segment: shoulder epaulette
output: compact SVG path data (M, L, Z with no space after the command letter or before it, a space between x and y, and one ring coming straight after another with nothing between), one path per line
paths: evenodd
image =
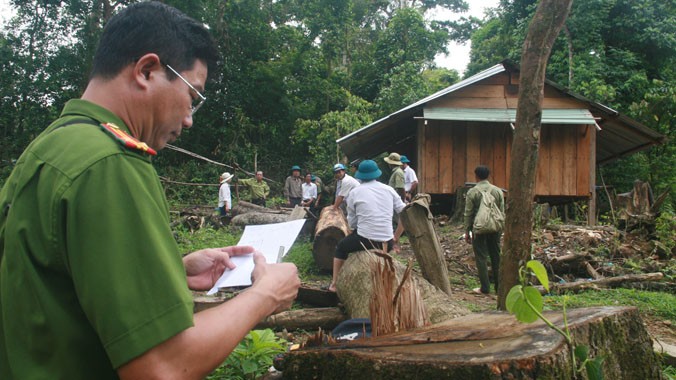
M155 150L151 148L145 143L138 140L119 128L119 127L112 123L101 123L100 125L103 130L110 135L122 145L130 149L135 150L139 150L153 156L157 154Z

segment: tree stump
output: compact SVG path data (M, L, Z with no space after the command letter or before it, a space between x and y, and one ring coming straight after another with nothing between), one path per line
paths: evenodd
M403 211L400 216L412 246L416 259L420 266L423 277L442 291L447 294L451 294L451 288L448 276L448 271L444 256L432 222L432 214L429 208L430 195L426 194L418 194L415 198Z
M371 265L374 261L383 259L367 251L351 253L340 271L336 285L338 296L345 307L347 314L352 318L370 318L369 306L373 287L371 276ZM422 294L423 301L430 323L438 323L453 318L469 314L470 310L458 304L445 293L414 272L412 274L415 278ZM398 283L400 283L405 269L404 265L394 260L394 264Z
M319 269L326 271L332 271L333 261L335 249L339 241L351 232L346 219L341 210L328 206L322 210L316 226L312 253L316 264Z
M318 347L309 347L289 352L282 361L284 379L366 379L370 380L389 379L540 379L564 380L576 378L571 363L570 350L561 336L543 323L522 324L511 315L499 312L473 314L416 330ZM631 307L600 307L568 310L569 325L576 344L589 346L591 358L603 356L602 370L606 379L643 380L661 378L661 370L658 358L653 351L651 339L644 327L638 309ZM563 329L561 312L545 312L546 317Z

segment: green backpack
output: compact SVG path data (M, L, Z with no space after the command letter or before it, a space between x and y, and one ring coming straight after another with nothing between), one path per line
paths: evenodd
M501 232L504 227L505 215L498 206L494 196L488 191L481 191L482 197L480 205L474 220L472 231L474 235Z

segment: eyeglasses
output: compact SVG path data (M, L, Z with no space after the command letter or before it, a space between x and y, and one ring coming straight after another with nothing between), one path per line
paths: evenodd
M202 95L199 91L174 69L168 64L164 64L169 70L177 76L193 91L194 91L197 96L196 98L192 98L191 111L191 116L203 105L206 100L206 97Z

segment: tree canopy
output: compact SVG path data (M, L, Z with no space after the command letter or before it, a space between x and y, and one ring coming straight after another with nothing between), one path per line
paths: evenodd
M434 56L446 52L449 41L473 41L467 76L509 57L518 63L521 46L536 0L504 0L482 21L466 16L467 0L171 0L167 2L209 26L222 56L206 90L207 101L196 117L195 128L186 131L177 144L183 148L226 164L236 163L252 171L255 165L280 182L295 163L327 177L335 160L342 158L334 140L461 79L456 71L435 67ZM548 77L576 92L610 106L673 138L674 89L676 50L676 13L674 0L576 0L563 32L556 42L549 62ZM67 99L79 97L86 85L98 37L107 20L131 0L81 0L63 1L11 0L15 15L0 32L0 175L4 177L27 144L57 116ZM674 185L673 164L675 146L671 143L604 168L604 174L629 183L635 178L651 179L659 190ZM185 181L204 181L217 176L219 169L194 163L192 158L165 149L156 160L159 173ZM455 21L433 21L432 14L441 7L461 16Z

